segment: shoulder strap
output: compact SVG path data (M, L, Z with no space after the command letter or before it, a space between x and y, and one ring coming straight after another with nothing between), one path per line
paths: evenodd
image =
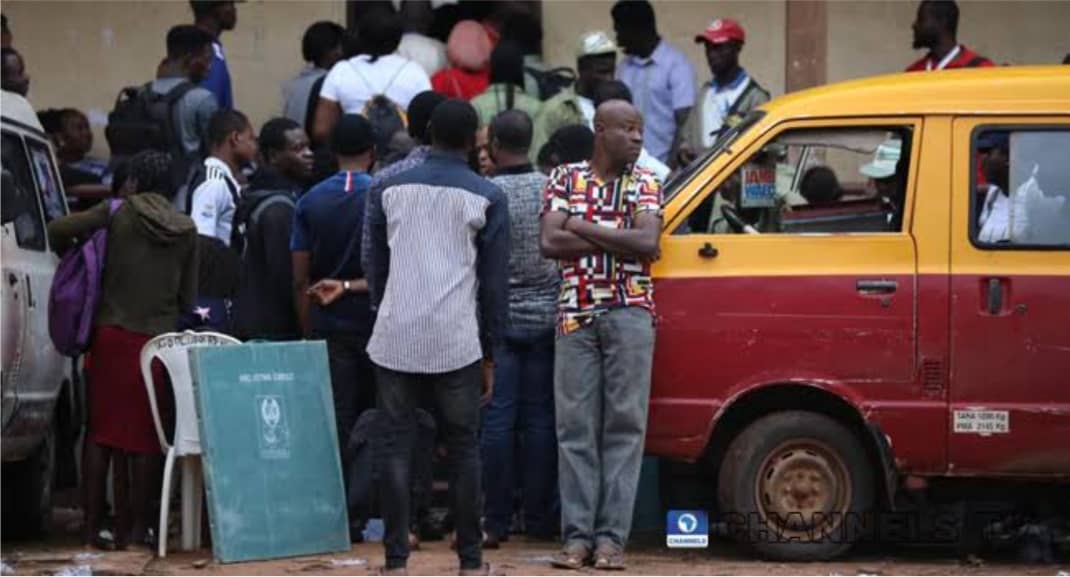
M264 211L272 206L280 204L285 204L293 207L295 204L290 196L288 192L284 193L280 192L263 199L255 206L248 219L248 224L252 225L257 222Z
M400 75L411 62L412 61L406 60L404 64L396 70L393 76L382 91L381 93L385 96L387 91L391 88L393 84Z
M230 179L223 175L222 179L231 195L234 205L237 206L240 200L239 196L239 192L235 184Z
M740 108L746 100L749 95L756 90L760 90L760 87L749 76L747 80L747 85L744 89L732 104L725 115L726 119L737 114Z

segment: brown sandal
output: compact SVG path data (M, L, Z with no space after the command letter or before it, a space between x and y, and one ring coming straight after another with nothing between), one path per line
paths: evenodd
M556 568L575 570L579 570L591 562L591 551L586 545L578 544L567 545L552 558L551 565Z
M594 557L594 568L599 570L612 571L623 571L627 569L624 552L621 547L614 545L601 545L596 550Z

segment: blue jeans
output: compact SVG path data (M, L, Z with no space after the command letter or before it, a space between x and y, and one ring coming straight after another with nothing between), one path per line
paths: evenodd
M524 516L527 534L539 537L552 537L559 528L559 501L557 493L557 440L555 426L553 380L555 331L552 327L542 331L506 331L495 355L495 380L492 401L483 409L481 443L485 497L484 514L484 530L500 537L508 536L513 512L514 493L518 485L522 488Z

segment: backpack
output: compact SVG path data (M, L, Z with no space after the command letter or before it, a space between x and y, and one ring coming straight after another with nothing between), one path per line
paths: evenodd
M108 225L94 232L87 241L67 252L57 266L50 290L48 316L50 337L56 349L63 355L74 357L83 353L88 349L92 335L93 323L99 299L107 248L107 234L112 218L122 204L122 200L113 199L109 201Z
M246 256L247 245L246 240L246 233L259 222L260 217L266 209L274 205L283 204L295 208L296 204L290 191L283 191L279 190L268 194L258 195L252 198L247 194L237 203L232 224L230 248L236 252L244 260Z
M561 67L548 70L542 70L532 67L525 67L525 73L533 77L538 87L539 95L539 99L543 101L548 100L563 90L568 88L574 84L576 80L576 74L572 69L565 67Z
M368 119L375 132L376 152L379 156L386 156L389 150L390 141L396 132L407 130L408 121L405 109L385 95L401 72L412 62L407 62L398 68L393 77L382 90L377 90L355 64L350 59L349 66L370 90L373 95L365 104L360 114Z
M199 160L198 155L189 155L183 146L181 134L176 125L175 106L195 85L188 81L183 81L165 94L160 94L152 90L152 82L141 86L123 88L118 95L113 109L108 116L108 125L105 132L113 156L129 157L145 150L155 150L172 154L171 182L174 189L168 192L173 193L184 183L191 165Z

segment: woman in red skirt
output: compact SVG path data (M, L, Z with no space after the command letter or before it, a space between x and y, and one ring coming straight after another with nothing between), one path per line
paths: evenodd
M149 151L138 154L129 161L127 189L137 191L125 197L120 208L109 217L109 203L101 203L87 211L60 218L49 224L49 234L55 246L62 250L87 238L98 229L108 227L108 244L93 337L88 358L88 430L84 456L86 492L85 542L102 548L108 544L99 538L108 468L114 466L113 480L116 514L114 547L122 549L130 542L144 542L151 517L149 513L152 481L158 468L161 450L140 368L140 350L154 336L173 330L182 311L193 307L196 287L196 227L191 219L180 212L158 191L170 191L170 155Z

